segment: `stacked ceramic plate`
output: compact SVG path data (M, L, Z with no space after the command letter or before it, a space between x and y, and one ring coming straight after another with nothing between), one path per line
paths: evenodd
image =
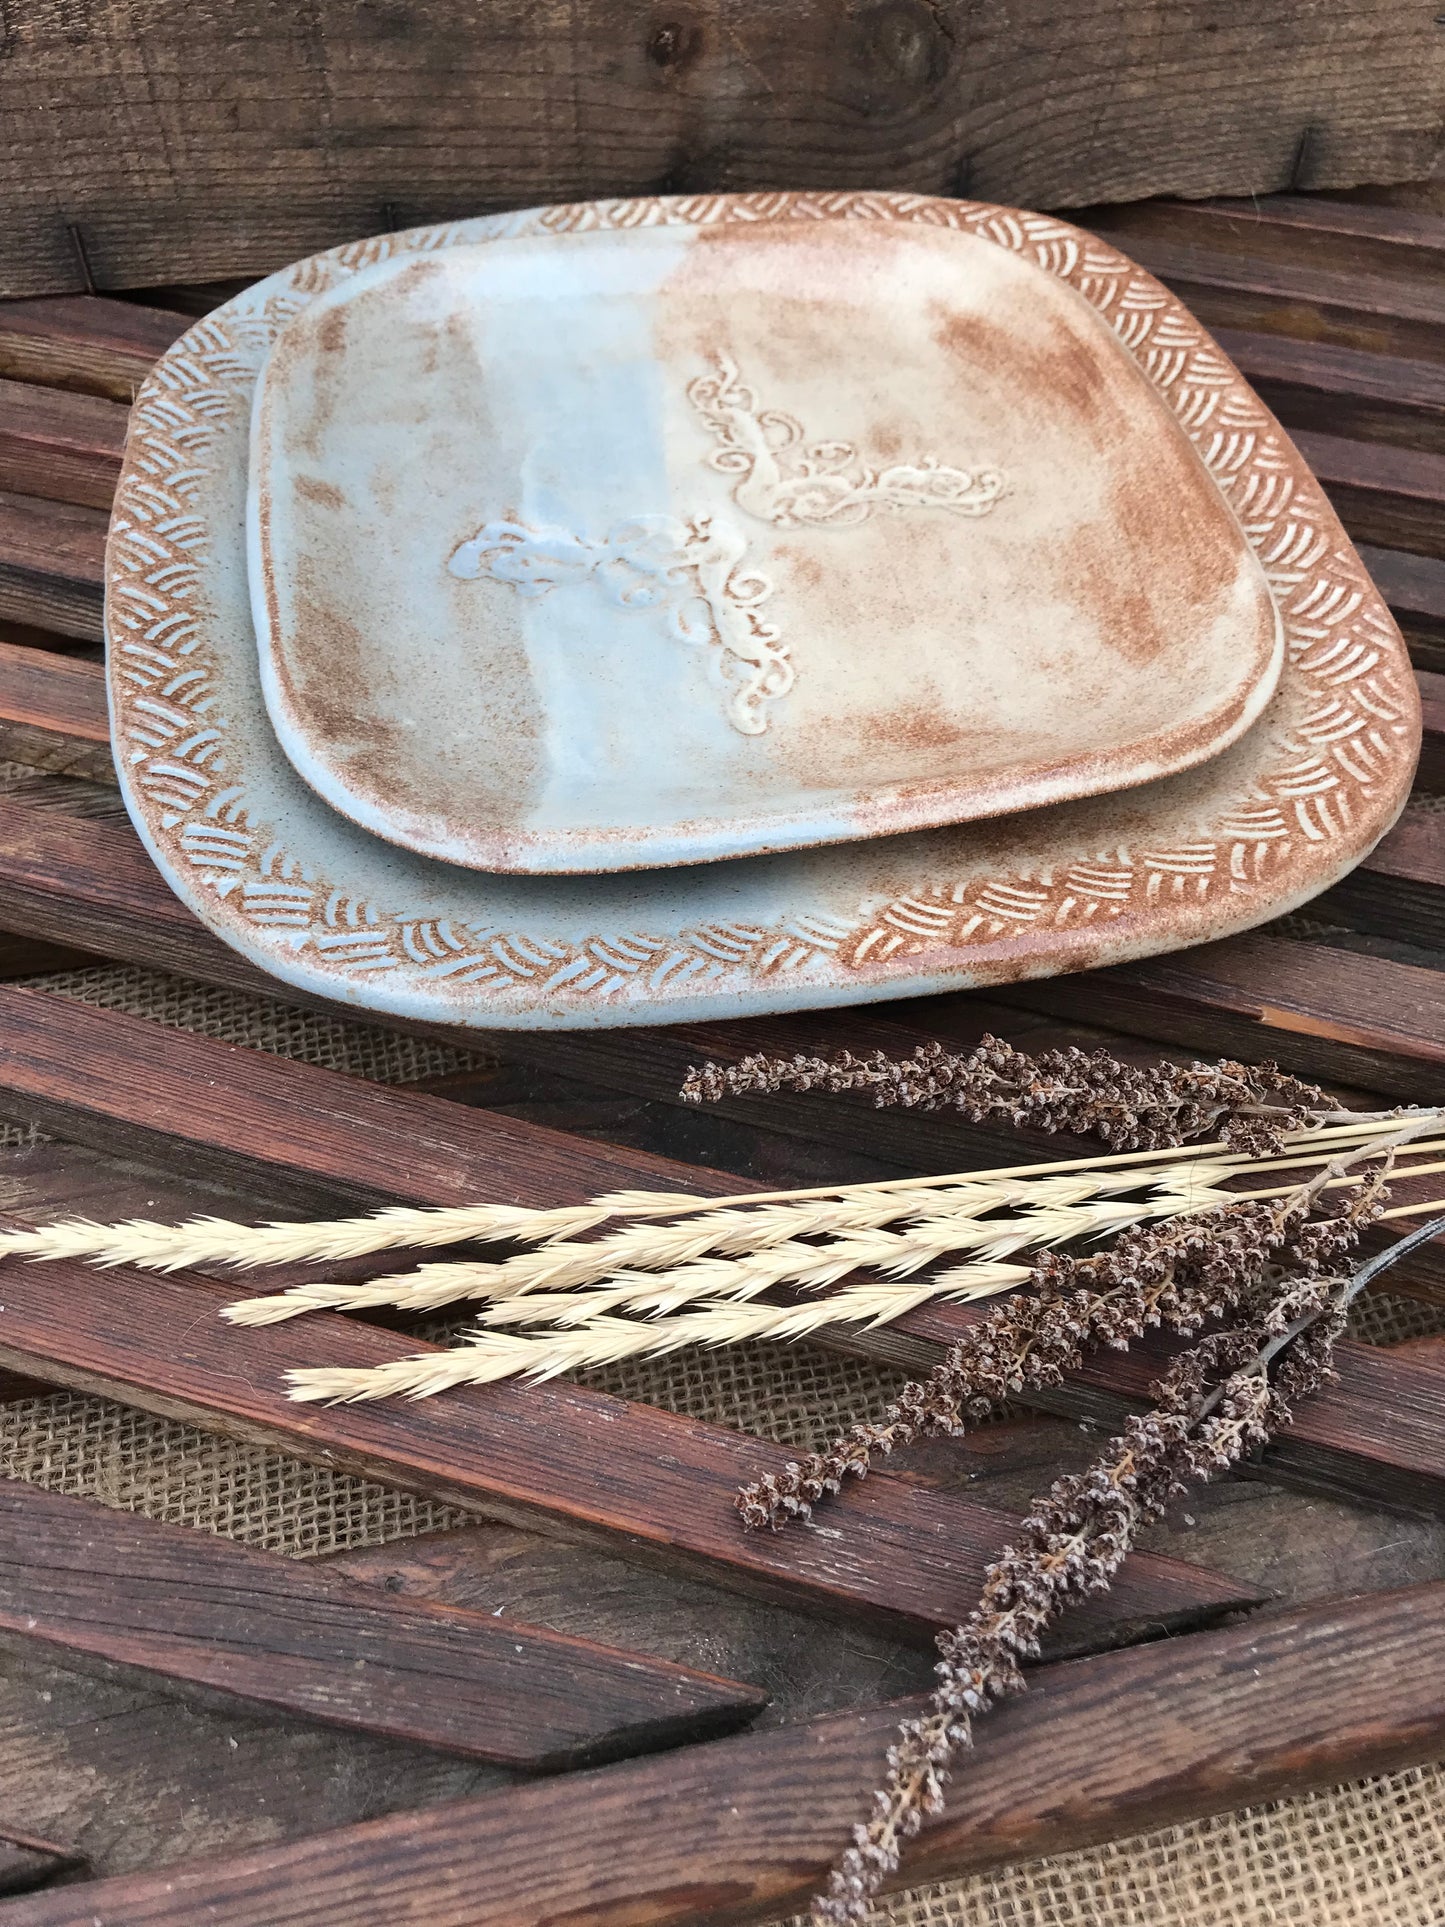
M1414 686L1399 635L1300 457L1198 324L1153 280L1113 250L1056 220L913 196L781 195L578 205L416 231L321 255L256 286L200 323L163 358L138 401L111 533L106 616L116 757L136 827L175 891L223 938L282 980L365 1006L479 1026L611 1025L849 1002L1079 968L1222 936L1297 906L1360 860L1404 803L1419 735Z

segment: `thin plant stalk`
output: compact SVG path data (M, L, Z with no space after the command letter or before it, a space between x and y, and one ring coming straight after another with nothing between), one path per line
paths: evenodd
M949 1255L973 1250L987 1259L1000 1259L1024 1249L1110 1234L1135 1222L1196 1209L1229 1194L1199 1185L1140 1203L1081 1201L1035 1209L1007 1219L980 1219L978 1211L994 1208L1000 1197L974 1201L956 1213L921 1216L901 1232L878 1228L836 1236L816 1245L792 1237L733 1256L706 1253L706 1225L681 1240L662 1237L651 1245L635 1236L570 1247L549 1246L502 1263L439 1263L365 1282L307 1281L278 1294L240 1301L222 1314L239 1325L270 1324L316 1309L363 1310L385 1306L411 1311L432 1311L463 1300L494 1300L594 1285L628 1290L641 1266L658 1269L660 1277L637 1286L644 1292L663 1282L690 1295L732 1300L782 1286L815 1291L832 1286L854 1271L871 1270L902 1277ZM951 1278L943 1290L961 1289L971 1281Z
M1333 1346L1352 1300L1388 1266L1445 1228L1445 1216L1425 1224L1341 1282L1329 1275L1329 1258L1342 1256L1378 1209L1378 1173L1334 1236L1318 1240L1302 1266L1263 1284L1243 1327L1208 1337L1176 1359L1158 1388L1155 1410L1133 1419L1085 1474L1065 1476L1029 1510L1016 1545L1005 1550L985 1575L979 1606L962 1626L940 1638L939 1681L923 1714L904 1723L887 1757L887 1778L811 1910L818 1927L847 1927L866 1918L872 1897L899 1865L901 1850L928 1817L941 1813L954 1759L973 1744L974 1721L1000 1699L1025 1687L1023 1663L1038 1656L1040 1635L1072 1599L1107 1589L1143 1525L1161 1516L1171 1498L1236 1463L1246 1450L1290 1423L1293 1405L1328 1376Z
M682 1218L742 1207L883 1196L897 1190L914 1191L1085 1171L1109 1171L1217 1157L1234 1165L1249 1163L1220 1140L1168 1148L1002 1167L977 1173L911 1177L849 1185L740 1193L718 1198L635 1190L615 1192L580 1205L541 1209L493 1205L450 1207L390 1207L366 1216L314 1223L274 1222L254 1227L216 1217L199 1217L171 1226L138 1219L108 1226L73 1217L44 1227L0 1229L0 1253L42 1260L83 1259L99 1264L171 1270L206 1264L251 1268L270 1264L337 1261L408 1247L430 1248L471 1241L531 1244L577 1237L615 1218ZM1338 1122L1285 1135L1291 1148L1320 1149L1387 1133L1403 1116L1420 1115L1445 1123L1445 1108L1415 1113L1326 1113Z

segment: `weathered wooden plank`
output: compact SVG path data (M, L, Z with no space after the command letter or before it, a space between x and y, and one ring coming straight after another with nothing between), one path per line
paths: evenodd
M271 1195L290 1196L301 1209L405 1198L424 1204L485 1198L542 1206L631 1187L713 1194L740 1188L736 1179L639 1152L608 1146L587 1146L585 1182L579 1166L582 1145L568 1134L421 1094L375 1084L36 991L0 985L0 1078L7 1115L27 1114L44 1128L159 1161L206 1145L207 1170L215 1181L259 1181Z
M1368 860L1319 899L1320 912L1379 935L1393 936L1438 949L1445 937L1445 814L1425 809L1407 812Z
M128 417L127 408L109 400L0 379L0 489L35 497L109 510L120 470Z
M905 0L842 20L825 0L785 8L764 0L729 10L710 0L679 20L643 17L618 0L592 0L564 17L516 3L376 15L357 0L338 0L306 25L276 0L249 0L243 11L207 5L151 22L112 2L89 9L81 33L58 0L43 0L12 26L0 96L0 170L12 185L0 222L0 292L13 295L143 286L270 270L317 248L406 223L594 195L813 187L912 188L1037 206L1415 177L1428 169L1438 130L1438 44L1428 14L1402 0L1337 5L1325 21L1303 0L1273 0L1217 20L1206 42L1138 4L1067 15L1041 0L999 14Z
M1229 258L1303 265L1348 272L1435 280L1445 259L1445 220L1422 210L1368 205L1319 195L1282 194L1247 200L1207 200L1181 203L1154 199L1132 205L1088 210L1082 220L1127 252L1135 242L1183 243Z
M40 383L129 404L156 359L191 325L191 318L129 302L76 295L0 302L0 376L23 382Z
M1445 670L1445 564L1433 559L1360 544L1359 554L1390 606L1407 639L1415 666L1429 670Z
M308 1718L423 1744L522 1770L553 1770L729 1730L754 1717L766 1696L751 1687L584 1640L563 1638L510 1618L504 1628L487 1615L396 1598L315 1563L258 1552L213 1535L161 1524L26 1485L0 1480L0 1630L32 1638L64 1653L134 1667Z
M100 664L0 639L0 758L54 773L73 775L114 784L115 776L110 751L104 672Z
M1260 935L1236 938L1171 955L1051 980L1039 980L997 988L989 994L1002 1002L1054 1013L1213 1054L1227 1052L1250 1060L1271 1056L1306 1075L1371 1088L1413 1103L1445 1099L1445 977L1433 970L1317 944Z
M1181 241L1132 235L1128 253L1172 288L1208 328L1267 333L1325 342L1370 353L1436 362L1445 359L1441 323L1445 316L1445 293L1438 280L1408 279L1399 276L1320 267L1296 261L1278 262L1240 259Z
M1219 329L1216 340L1290 432L1303 430L1445 454L1445 365L1363 352L1327 343L1293 340L1285 336Z
M1445 789L1445 674L1417 670L1417 681L1421 698L1423 732L1421 752L1416 781L1418 788L1438 793Z
M273 1927L281 1910L292 1927L393 1927L401 1920L441 1927L610 1927L622 1921L669 1927L759 1919L791 1911L817 1883L864 1807L897 1720L921 1704L912 1700L384 1819L218 1860L76 1887L14 1903L12 1927L188 1927L207 1917L238 1927ZM949 1789L947 1811L911 1844L895 1884L913 1884L1072 1847L1433 1758L1445 1733L1445 1611L1438 1585L1334 1602L1207 1633L1036 1670L1028 1692L993 1711Z
M103 641L103 558L108 516L98 510L9 493L0 495L0 618L40 627L84 642Z
M1352 538L1438 560L1445 559L1445 455L1298 430L1293 438L1319 480Z
M741 1532L732 1495L758 1468L760 1444L745 1436L561 1383L527 1386L504 1383L439 1399L332 1408L297 1405L284 1396L283 1374L292 1366L328 1363L372 1364L428 1349L418 1340L329 1314L259 1331L229 1328L217 1316L237 1288L195 1277L16 1263L6 1267L0 1363L59 1384L100 1392L401 1486L426 1491L478 1513L703 1575L720 1585L819 1612L852 1616L922 1641L967 1610L984 1568L1017 1524L1013 1516L882 1474L863 1487L844 1532L825 1529L776 1536ZM1244 1604L1240 1588L1189 1565L1155 1558L1140 1563L1091 1626L1099 1639L1147 1624L1197 1618Z

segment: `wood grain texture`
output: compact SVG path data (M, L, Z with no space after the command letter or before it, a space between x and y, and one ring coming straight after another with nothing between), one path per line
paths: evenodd
M115 786L115 773L110 751L104 672L99 663L0 639L0 758L52 773L82 777Z
M1435 559L1361 544L1358 550L1369 572L1386 599L1409 644L1416 667L1445 671L1445 564Z
M814 1886L864 1806L896 1722L920 1704L911 1700L869 1710L378 1821L211 1862L61 1890L14 1903L8 1927L190 1927L207 1917L239 1927L352 1927L622 1927L690 1927L788 1914ZM911 1845L896 1885L937 1879L1434 1758L1445 1735L1445 1600L1438 1585L1317 1606L1217 1631L1035 1671L1029 1692L993 1711L949 1789L948 1810Z
M122 405L103 399L0 378L0 489L109 511L123 453L128 412Z
M0 219L0 294L24 295L265 272L322 247L391 227L511 206L612 194L810 186L917 189L1049 207L1167 192L1197 194L1412 178L1425 171L1438 143L1442 53L1428 13L1405 0L1343 0L1325 16L1305 0L1265 0L1248 11L1218 3L1206 23L1139 0L1069 14L1038 0L995 14L952 0L880 0L842 16L824 0L727 8L708 0L675 17L599 0L566 11L502 0L443 8L418 0L379 11L360 0L337 0L303 18L274 0L132 9L110 0L77 15L60 0L38 0L11 20L0 77L0 173L11 184Z
M103 556L108 517L103 511L12 493L0 493L0 619L34 625L79 641L102 642Z
M1418 788L1436 793L1445 792L1445 674L1421 671L1416 674L1421 697L1423 731L1421 754L1416 780Z
M253 1332L226 1327L217 1314L237 1288L188 1275L166 1278L60 1264L6 1266L0 1363L56 1383L95 1391L399 1486L429 1492L477 1513L648 1560L803 1609L850 1616L920 1642L967 1613L985 1569L1017 1523L1012 1515L885 1475L869 1478L844 1532L744 1534L731 1507L734 1492L771 1453L755 1439L563 1383L528 1386L504 1383L435 1400L331 1408L297 1405L284 1397L283 1374L292 1365L377 1363L428 1349L419 1340L329 1315ZM1248 1601L1241 1589L1180 1561L1142 1557L1091 1626L1096 1642L1211 1615Z
M1132 205L1084 211L1080 221L1115 240L1127 253L1132 243L1185 243L1221 257L1434 280L1445 260L1445 220L1425 210L1370 205L1322 195L1283 194L1241 201L1220 200L1183 203L1149 200Z
M1294 440L1321 483L1351 538L1437 560L1445 559L1445 455L1346 439L1341 436L1296 430Z
M1215 1054L1225 1052L1247 1059L1273 1057L1305 1075L1371 1088L1411 1103L1445 1099L1445 978L1432 969L1303 941L1261 935L1242 937L1143 962L998 988L990 994L1007 1003L1056 1013Z
M1134 235L1126 251L1169 286L1209 329L1266 333L1328 343L1365 352L1437 363L1445 358L1445 287L1439 277L1408 279L1395 274L1318 266L1294 259L1278 262L1235 257L1172 238Z
M752 1718L766 1697L751 1687L508 1620L392 1597L317 1564L255 1551L207 1533L164 1525L27 1485L0 1480L0 1630L35 1639L65 1654L95 1658L226 1692L289 1713L435 1747L522 1770L556 1769L730 1730Z
M129 404L156 359L191 325L191 318L130 303L89 296L0 301L0 377L89 394Z
M1261 397L1290 432L1313 431L1351 440L1390 444L1445 455L1445 365L1368 353L1327 343L1294 341L1284 336L1220 329L1215 338Z
M1399 937L1437 950L1445 940L1445 813L1425 809L1408 811L1367 861L1319 899L1321 914L1338 917L1358 929Z

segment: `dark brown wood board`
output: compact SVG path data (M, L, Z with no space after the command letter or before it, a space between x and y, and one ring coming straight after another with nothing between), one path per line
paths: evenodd
M1310 261L1273 262L1226 254L1172 237L1156 241L1151 235L1120 236L1125 251L1170 287L1209 329L1271 334L1326 343L1385 357L1439 363L1445 356L1440 324L1445 315L1445 294L1438 277L1406 277L1342 265L1319 266ZM1113 239L1110 221L1096 222L1100 232Z
M1393 934L1437 951L1445 944L1445 813L1434 809L1408 813L1367 861L1319 900L1322 914L1332 914L1362 930L1389 928Z
M60 636L87 642L102 641L102 569L107 517L103 510L46 501L38 497L0 491L0 618L53 630Z
M30 384L94 395L129 404L156 358L190 326L190 318L132 303L83 295L0 302L0 376Z
M522 1770L554 1770L730 1730L754 1717L766 1697L754 1688L522 1624L388 1596L316 1563L290 1559L0 1479L0 1628L54 1648L214 1689L310 1719L404 1739Z
M1179 202L1156 199L1125 206L1088 210L1080 217L1085 225L1105 230L1125 243L1169 242L1190 244L1227 260L1244 258L1287 265L1310 265L1354 273L1371 272L1398 278L1433 280L1445 251L1445 222L1438 213L1402 205L1367 205L1348 197L1277 193L1264 199Z
M517 3L395 7L382 14L356 0L336 0L303 19L276 0L166 7L143 15L108 0L77 17L57 0L35 0L10 22L0 86L0 172L9 184L0 224L0 295L103 290L266 271L358 234L515 206L615 194L683 194L785 187L902 188L1049 207L1171 193L1246 193L1411 178L1427 169L1437 147L1443 58L1431 13L1405 0L1342 0L1325 15L1297 0L1218 10L1202 26L1127 0L1090 12L1064 13L1040 0L995 15L952 1L891 0L841 15L823 0L726 9L709 0L676 17L594 0L566 15Z
M382 1820L221 1860L33 1896L9 1908L6 1927L189 1927L208 1918L236 1927L324 1927L619 1927L688 1927L781 1917L805 1899L864 1807L896 1723L920 1704L911 1700ZM1445 1600L1436 1586L1313 1606L1305 1610L1037 1671L1028 1692L993 1711L973 1755L956 1771L945 1816L927 1825L907 1858L907 1885L1078 1846L1106 1837L1432 1758L1445 1737Z
M1325 343L1293 340L1285 336L1220 329L1216 335L1221 346L1275 414L1288 422L1297 436L1303 429L1353 443L1370 442L1445 454L1445 367L1438 363L1404 360Z
M0 379L0 490L109 510L124 448L128 410L120 404L89 395L39 389L32 384Z
M56 1383L94 1391L448 1500L469 1510L704 1574L717 1583L831 1615L846 1614L923 1641L960 1616L1014 1520L963 1495L879 1474L862 1487L848 1533L743 1534L732 1507L733 1493L773 1454L746 1436L560 1382L535 1386L505 1383L435 1399L333 1407L296 1404L285 1397L284 1372L305 1364L372 1364L433 1349L412 1338L329 1314L270 1328L229 1328L217 1315L237 1289L191 1275L165 1276L64 1264L6 1264L0 1364ZM1188 1620L1243 1604L1239 1589L1178 1562L1140 1559L1090 1628Z

